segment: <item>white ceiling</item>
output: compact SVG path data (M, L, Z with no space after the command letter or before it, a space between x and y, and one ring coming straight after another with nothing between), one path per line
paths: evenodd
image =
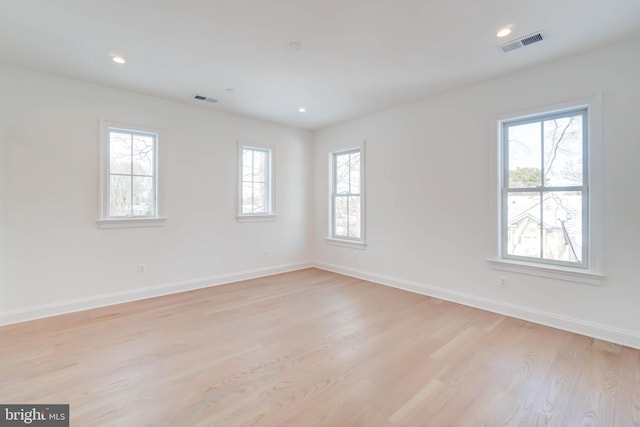
M219 109L312 130L425 97L448 89L551 60L640 34L640 0L447 0L0 0L0 61L194 104L195 93L219 99L218 104L198 103L205 108ZM546 40L504 55L496 48L501 43L543 29ZM513 34L498 40L494 34L503 25L513 25ZM110 57L117 54L126 58L127 65L114 64ZM290 49L290 42L301 42L302 50ZM298 106L307 106L308 113L298 113Z

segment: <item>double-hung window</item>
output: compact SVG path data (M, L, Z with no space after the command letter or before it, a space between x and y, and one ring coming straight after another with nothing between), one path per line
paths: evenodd
M501 258L587 269L589 257L589 229L588 134L588 112L586 108L578 108L501 122L502 131L501 186Z
M239 220L261 219L274 218L274 207L273 168L272 149L261 147L241 145L240 150L240 162L239 169L240 171Z
M331 203L330 238L334 239L352 241L359 244L364 242L364 231L363 187L364 175L362 149L359 148L345 151L331 153Z
M163 220L158 214L158 132L149 131L105 124L102 130L101 161L102 177L101 217L99 222L102 227L109 227L151 225L159 225Z

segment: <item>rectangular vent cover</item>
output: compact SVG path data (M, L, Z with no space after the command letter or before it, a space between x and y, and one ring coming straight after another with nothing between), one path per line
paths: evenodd
M211 103L216 103L219 101L216 99L199 95L195 95L194 98L195 99L201 101L205 101Z
M518 49L522 47L530 45L544 40L544 35L541 31L533 34L531 34L523 37L516 40L511 41L500 46L501 52L506 53Z

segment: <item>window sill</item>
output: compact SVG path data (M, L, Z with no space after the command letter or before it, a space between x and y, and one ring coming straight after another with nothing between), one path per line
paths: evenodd
M278 215L274 214L257 214L255 215L237 215L237 221L240 222L258 222L275 221Z
M586 270L567 267L546 265L541 265L533 263L501 259L489 259L488 261L491 265L493 269L503 271L536 276L559 280L567 281L599 286L603 284L605 276L601 274Z
M366 243L362 241L358 241L352 240L342 239L327 237L325 237L325 242L330 245L350 248L364 250L366 247Z
M167 218L161 217L155 217L151 218L122 218L98 219L97 222L99 228L103 229L126 228L153 227L163 226L167 220Z

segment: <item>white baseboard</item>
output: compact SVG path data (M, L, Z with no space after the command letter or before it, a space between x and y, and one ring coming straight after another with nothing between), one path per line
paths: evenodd
M90 309L177 293L225 284L299 270L313 266L308 262L302 262L240 272L190 280L182 282L169 283L148 287L106 294L43 305L8 311L0 313L0 326L80 311Z
M296 263L190 280L107 294L9 311L0 313L0 326L90 309L193 290L299 270L312 267L345 275L372 282L469 306L596 338L635 348L640 349L640 335L636 332L527 307L515 305L483 297L388 276L380 275L324 262L317 261Z
M311 265L316 268L412 292L477 308L532 322L627 346L633 348L640 349L640 335L636 332L606 325L574 318L555 313L543 311L533 308L511 304L492 299L415 282L382 275L374 274L359 270L328 263L317 261Z

